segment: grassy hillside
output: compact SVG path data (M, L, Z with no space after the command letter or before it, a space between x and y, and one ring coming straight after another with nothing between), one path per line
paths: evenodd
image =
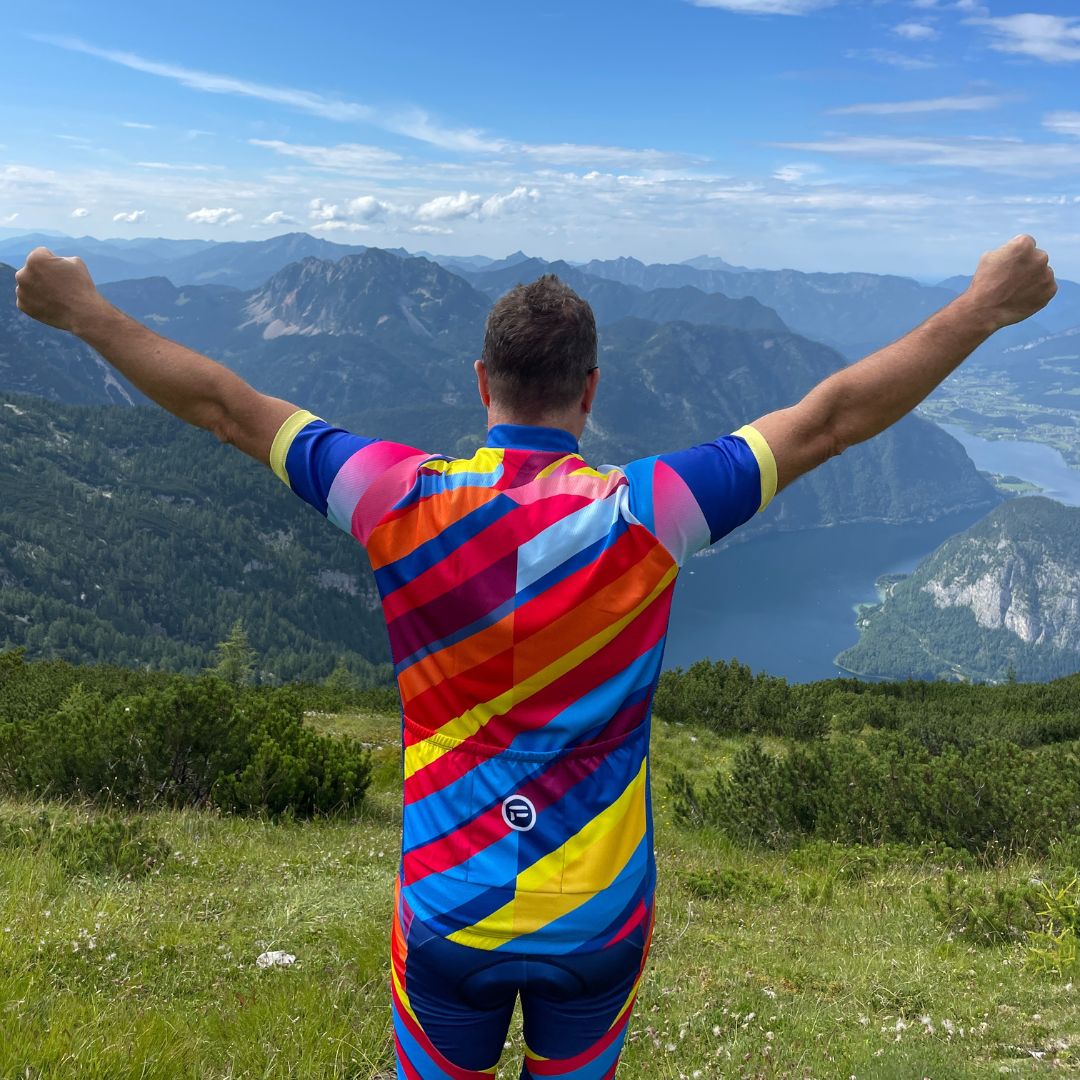
M36 1078L372 1078L392 1067L387 951L391 888L399 839L398 720L389 714L355 711L306 717L314 729L367 743L372 753L372 782L360 810L350 818L278 823L199 810L147 812L139 817L164 840L167 856L147 873L127 876L59 844L63 823L84 822L97 813L89 808L12 799L0 803L0 1076ZM1043 859L982 860L936 847L858 847L817 842L775 851L737 847L718 833L677 821L668 789L677 772L700 784L729 768L746 737L721 735L703 726L659 720L654 733L654 781L660 884L655 942L619 1077L661 1080L689 1077L952 1078L1028 1075L1080 1066L1080 1026L1075 975L1039 969L1029 936L1012 934L1004 917L1000 935L963 921L978 899L992 913L996 892L1012 895L1035 879L1064 880L1080 866L1080 842L1057 843ZM295 965L261 970L255 960L267 949L294 953ZM34 847L26 842L41 814L55 819L51 837ZM517 1036L498 1077L516 1079ZM786 740L766 736L765 749L780 751Z

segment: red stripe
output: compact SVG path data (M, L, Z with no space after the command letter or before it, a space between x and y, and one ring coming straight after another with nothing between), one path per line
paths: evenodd
M610 946L627 936L631 932L641 923L646 914L646 905L642 899L629 918L613 937L605 944L605 948Z

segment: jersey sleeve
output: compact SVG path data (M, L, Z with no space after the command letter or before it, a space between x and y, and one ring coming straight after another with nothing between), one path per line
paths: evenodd
M777 479L775 460L766 439L754 428L746 425L730 435L688 449L634 461L623 469L630 487L629 508L634 517L653 532L680 565L697 552L711 545L766 507L776 493Z
M433 456L407 445L359 436L331 425L307 411L300 410L288 418L278 431L271 448L270 465L274 472L293 492L339 527L364 544L377 523L414 487L417 467Z

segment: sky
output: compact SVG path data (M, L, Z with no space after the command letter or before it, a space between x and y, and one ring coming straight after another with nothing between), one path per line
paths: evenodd
M0 229L114 237L163 236L248 241L301 230L342 242L497 257L514 251L575 261L624 255L669 263L707 253L744 266L904 273L927 280L972 270L980 252L1024 231L1034 234L1062 276L1080 278L1080 6L1058 0L491 0L365 2L332 0L148 4L127 0L0 0L0 66L8 91L0 101Z

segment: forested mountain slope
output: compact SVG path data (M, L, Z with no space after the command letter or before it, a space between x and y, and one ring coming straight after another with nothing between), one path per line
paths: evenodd
M204 667L237 618L242 619L268 679L321 679L343 658L355 675L367 680L387 676L385 635L365 555L358 545L289 493L268 469L154 408L65 407L28 397L0 397L0 636L0 649L26 644L30 654L189 671Z

